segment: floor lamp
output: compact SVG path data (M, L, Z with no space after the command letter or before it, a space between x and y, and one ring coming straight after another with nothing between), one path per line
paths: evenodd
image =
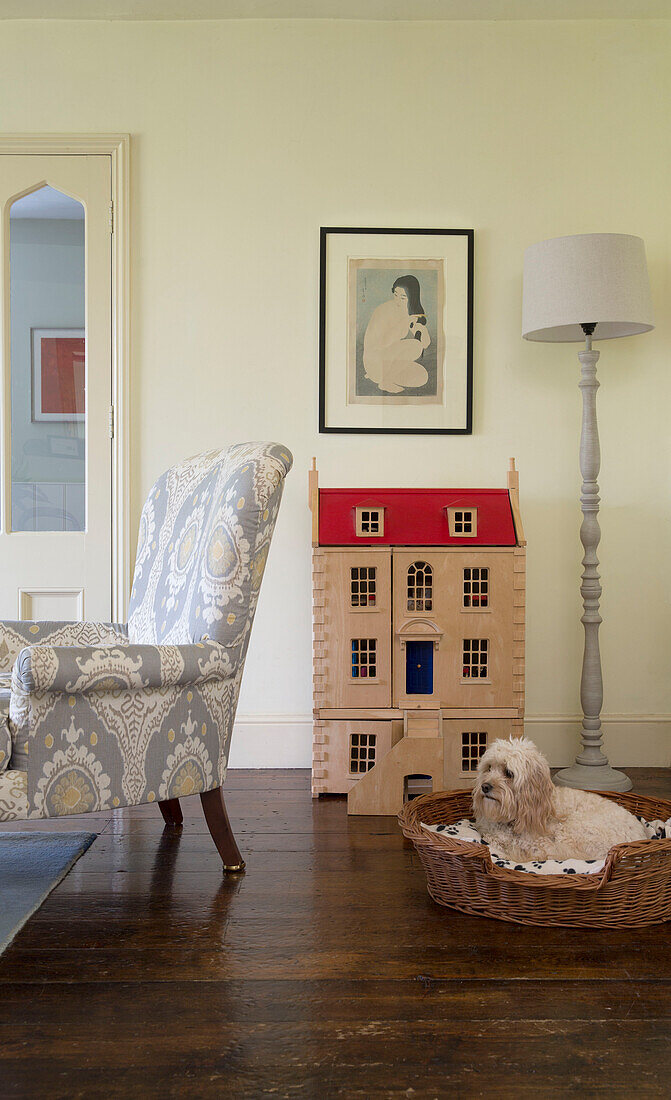
M584 649L581 684L582 724L582 749L572 767L560 771L554 778L557 784L582 789L625 791L633 785L625 774L613 769L602 751L601 712L603 693L599 639L601 587L598 570L597 548L600 540L598 475L601 464L596 412L596 366L600 352L592 349L592 340L604 340L646 332L654 328L644 244L639 237L621 234L583 234L542 241L527 248L524 261L523 336L526 340L554 342L584 341L584 349L579 354L583 403L580 461L582 479L581 505L583 516L580 537L584 549L581 593L583 601Z

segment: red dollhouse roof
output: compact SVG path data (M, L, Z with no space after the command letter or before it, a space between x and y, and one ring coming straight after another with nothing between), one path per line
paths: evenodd
M394 545L513 546L517 543L508 489L361 489L319 489L319 545ZM382 537L356 536L355 521L357 507L384 507L384 533ZM450 536L447 512L448 508L477 509L477 533L476 537Z

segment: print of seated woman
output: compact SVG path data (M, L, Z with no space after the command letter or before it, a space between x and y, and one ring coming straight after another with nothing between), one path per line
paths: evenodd
M407 388L419 388L428 381L428 372L418 361L430 343L425 314L420 299L420 287L418 279L412 275L404 275L396 279L392 287L392 297L374 309L365 332L363 350L363 363L365 375L384 392L397 395Z

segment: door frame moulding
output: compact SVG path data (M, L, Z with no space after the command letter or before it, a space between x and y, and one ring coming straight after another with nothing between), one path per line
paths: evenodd
M111 358L112 380L112 403L114 411L114 431L112 439L112 545L111 609L113 621L125 622L130 588L130 440L129 435L130 293L129 258L130 248L129 215L129 168L130 134L4 134L0 133L0 155L109 155L111 160L112 222L111 248L112 262L112 335Z

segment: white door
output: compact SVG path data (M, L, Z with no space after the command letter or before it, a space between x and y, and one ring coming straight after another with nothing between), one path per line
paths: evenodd
M109 620L111 611L111 218L111 158L106 155L4 155L0 155L0 206L3 212L1 242L3 263L0 269L2 313L2 449L0 552L0 618Z

